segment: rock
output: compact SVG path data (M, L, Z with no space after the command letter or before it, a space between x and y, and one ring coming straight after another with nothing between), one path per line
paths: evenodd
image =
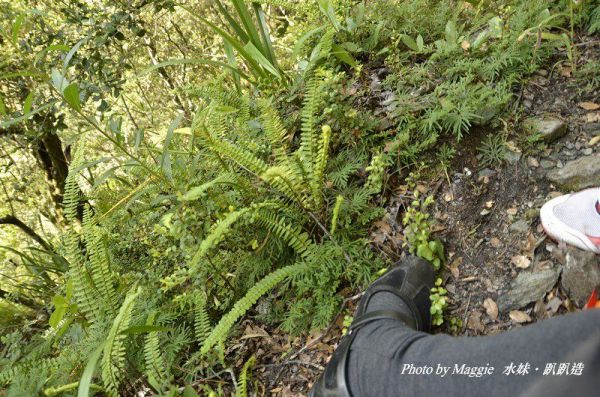
M506 152L505 158L508 163L513 165L518 163L522 156L522 153L518 152L510 151L510 150Z
M496 171L493 170L488 168L484 168L478 172L478 178L490 177L496 174Z
M549 160L544 159L540 161L540 164L542 168L547 169L553 168L555 165L555 163L554 162Z
M543 297L556 283L560 274L560 270L555 268L535 271L522 271L513 282L508 292L500 297L498 301L498 305L501 311L511 310L520 308Z
M600 284L600 257L593 253L585 251L572 247L568 247L565 259L565 263L562 268L562 284L572 301L576 302L579 307L582 307L586 302L589 296L595 287Z
M582 153L585 155L591 155L593 153L593 149L591 148L587 148L582 151Z
M563 168L552 170L548 172L547 177L554 184L566 190L580 190L589 187L597 186L600 176L600 153L594 155L586 156L566 163Z
M535 132L540 135L541 140L545 142L551 142L556 140L564 136L567 132L567 125L562 121L558 119L552 118L533 118L526 121L527 125L531 126Z
M517 233L526 233L529 229L529 224L530 223L525 220L520 220L510 225L509 230L509 231Z
M536 158L532 157L528 157L527 159L527 163L529 167L534 168L540 167L539 166L539 162Z

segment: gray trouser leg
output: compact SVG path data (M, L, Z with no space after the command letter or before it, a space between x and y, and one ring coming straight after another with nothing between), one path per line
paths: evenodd
M600 310L587 310L579 313L560 316L493 336L467 337L454 337L442 334L433 335L415 331L394 320L381 320L368 324L358 331L350 351L347 373L351 391L354 397L417 396L501 396L538 395L540 390L546 390L545 395L553 388L539 386L558 382L567 387L587 387L574 395L587 396L587 388L592 388L589 395L595 395L600 389ZM567 374L578 372L573 363L583 362L583 369L580 376ZM416 374L422 366L431 367L432 374ZM555 375L542 375L553 362ZM565 366L561 363L569 363L566 375L556 375ZM528 364L528 374L517 374L525 368ZM449 369L443 378L440 373L444 367ZM510 375L506 375L506 367L512 369Z

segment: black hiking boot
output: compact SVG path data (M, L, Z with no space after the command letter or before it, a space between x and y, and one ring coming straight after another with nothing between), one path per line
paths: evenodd
M415 330L428 332L431 326L430 303L429 295L434 283L434 269L430 263L420 258L410 256L403 259L370 286L365 292L356 310L353 322L347 334L342 339L326 368L309 393L308 397L352 397L347 378L347 360L350 347L357 331L366 324L381 319L394 319L402 322L407 326Z

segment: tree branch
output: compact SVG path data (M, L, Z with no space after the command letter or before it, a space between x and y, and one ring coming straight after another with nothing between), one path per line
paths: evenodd
M0 224L9 224L15 226L19 228L42 246L45 250L52 251L52 246L47 242L32 229L24 223L19 219L13 215L8 215L0 218Z

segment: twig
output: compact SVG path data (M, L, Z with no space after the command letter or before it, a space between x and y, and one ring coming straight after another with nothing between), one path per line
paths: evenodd
M469 293L469 295L467 303L465 310L465 313L463 319L463 328L462 332L464 332L466 328L468 311L470 303L471 297L471 293Z

